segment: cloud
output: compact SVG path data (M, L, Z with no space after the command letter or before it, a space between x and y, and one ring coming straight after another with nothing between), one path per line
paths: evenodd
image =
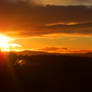
M48 52L61 53L85 53L92 52L92 50L86 50L74 49L65 48L55 47L44 47L46 48L42 48L38 50Z
M54 47L44 47L46 48L42 48L38 50L49 52L55 52L60 53L68 51L68 48L64 48Z
M33 4L29 5L28 3L24 2L25 3L21 3L17 2L19 3L13 3L15 4L9 3L4 4L6 3L1 4L0 2L0 28L1 32L15 36L39 36L49 34L57 33L72 34L83 34L88 35L92 34L92 7L82 6L40 6L38 5L34 7L31 5ZM74 23L76 24L73 24Z
M51 51L57 51L58 49L67 50L67 48L63 48L53 47L47 47L40 50Z
M76 24L71 24L71 21L70 24L64 23L64 24L58 24L58 23L56 25L55 24L54 25L53 24L52 25L51 24L47 26L44 26L44 28L43 28L44 30L47 29L49 32L52 32L52 31L49 31L49 30L53 30L53 33L67 33L67 34L84 34L84 35L92 35L92 23L80 23L80 24L77 24L77 23Z
M21 3L25 2L31 4L38 4L43 5L41 4L46 5L92 5L92 0L2 0L0 1L6 2L6 1L14 3L19 2L23 2Z
M44 4L57 5L92 5L92 0L42 0L42 1Z

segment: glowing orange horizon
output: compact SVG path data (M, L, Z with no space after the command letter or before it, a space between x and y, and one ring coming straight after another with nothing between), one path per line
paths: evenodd
M12 51L12 50L16 48L14 47L21 47L21 45L13 43L12 44L12 40L14 40L14 39L7 36L1 34L0 37L0 47L1 51Z

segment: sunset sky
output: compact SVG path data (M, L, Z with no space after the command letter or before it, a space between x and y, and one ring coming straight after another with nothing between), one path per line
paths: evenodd
M12 49L10 46L8 49L17 50L36 50L54 52L78 52L92 52L92 0L0 0L0 34L4 35L7 37L12 39L8 44L12 45ZM1 40L2 40L2 36L0 39Z

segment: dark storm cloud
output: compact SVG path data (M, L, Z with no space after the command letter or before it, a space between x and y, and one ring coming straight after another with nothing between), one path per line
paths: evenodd
M42 6L36 5L34 8L32 4L29 4L25 2L10 3L2 2L2 4L0 0L0 30L4 32L7 32L7 30L12 30L12 34L13 33L16 32L18 32L20 36L25 36L23 35L30 36L34 36L38 35L38 36L46 34L57 33L68 33L73 34L71 33L80 34L92 34L92 7L82 6ZM68 25L68 23L77 23L74 25ZM53 24L49 26L48 26L49 24ZM17 30L15 31L13 31L13 30ZM54 24L56 25L53 25Z

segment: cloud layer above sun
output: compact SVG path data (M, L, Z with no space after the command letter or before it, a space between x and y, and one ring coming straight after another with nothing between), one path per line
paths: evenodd
M92 7L84 6L50 6L38 6L40 5L33 7L32 5L28 5L30 4L23 2L25 3L16 2L18 3L2 3L4 2L0 3L0 20L1 20L0 24L0 28L1 32L4 32L8 34L8 35L23 36L38 36L50 34L57 33L72 34L76 34L91 35L92 33Z
M43 0L41 1L45 4L58 5L92 5L92 0Z
M92 0L2 0L4 1L13 2L11 3L22 2L26 2L32 4L36 4L45 5L49 5L47 4L52 5L92 5Z

